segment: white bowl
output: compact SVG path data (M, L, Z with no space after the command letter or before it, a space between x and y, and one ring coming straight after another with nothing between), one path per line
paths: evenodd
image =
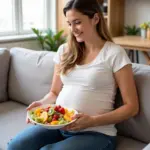
M52 125L46 124L38 123L32 119L29 112L32 111L33 111L38 108L40 107L41 108L47 108L49 106L53 107L57 105L54 104L47 104L43 105L40 106L36 107L35 107L28 111L27 110L27 115L31 122L41 126L48 129L59 129L65 127L65 126L70 124L74 122L75 121L77 120L75 119L70 122L66 124L56 125ZM79 113L74 109L70 108L67 108L70 112L72 109L75 113L75 114ZM64 108L66 108L65 106Z

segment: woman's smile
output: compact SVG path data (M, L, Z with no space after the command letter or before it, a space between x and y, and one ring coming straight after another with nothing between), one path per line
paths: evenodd
M74 33L75 38L76 37L80 37L78 36L82 35L83 32L79 32L81 33Z

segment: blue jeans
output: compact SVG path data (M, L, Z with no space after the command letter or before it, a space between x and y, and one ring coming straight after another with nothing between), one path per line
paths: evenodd
M115 150L116 144L116 137L114 136L110 136L96 132L92 132L90 131L73 133L71 132L60 130L51 130L43 128L39 126L33 126L26 129L20 133L10 141L8 145L7 150Z

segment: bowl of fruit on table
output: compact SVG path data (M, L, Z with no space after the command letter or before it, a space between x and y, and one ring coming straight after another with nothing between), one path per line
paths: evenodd
M36 107L33 108L27 112L28 117L32 123L35 123L43 127L50 129L59 129L69 124L73 123L76 119L71 118L76 114L78 113L77 111L71 108L66 108L59 105L51 104L45 104L47 105L43 105Z

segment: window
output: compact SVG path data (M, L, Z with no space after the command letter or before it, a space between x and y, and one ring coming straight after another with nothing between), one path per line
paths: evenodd
M37 28L43 30L50 28L55 31L56 25L56 14L55 5L56 7L55 1L47 0L38 0L40 1L34 0L0 0L0 36L9 35L19 35L24 34L33 33L31 29L32 27ZM50 21L53 20L53 22Z
M15 23L13 19L15 15L14 14L13 5L13 1L11 0L4 0L6 1L0 0L1 3L0 8L0 32L3 33L7 32L11 32L15 31L15 27L14 25Z
M44 2L46 1L39 0L37 3L37 0L22 0L22 9L23 25L23 30L30 30L32 26L33 27L37 26L35 27L42 29L46 28L46 12L45 10L46 6Z

